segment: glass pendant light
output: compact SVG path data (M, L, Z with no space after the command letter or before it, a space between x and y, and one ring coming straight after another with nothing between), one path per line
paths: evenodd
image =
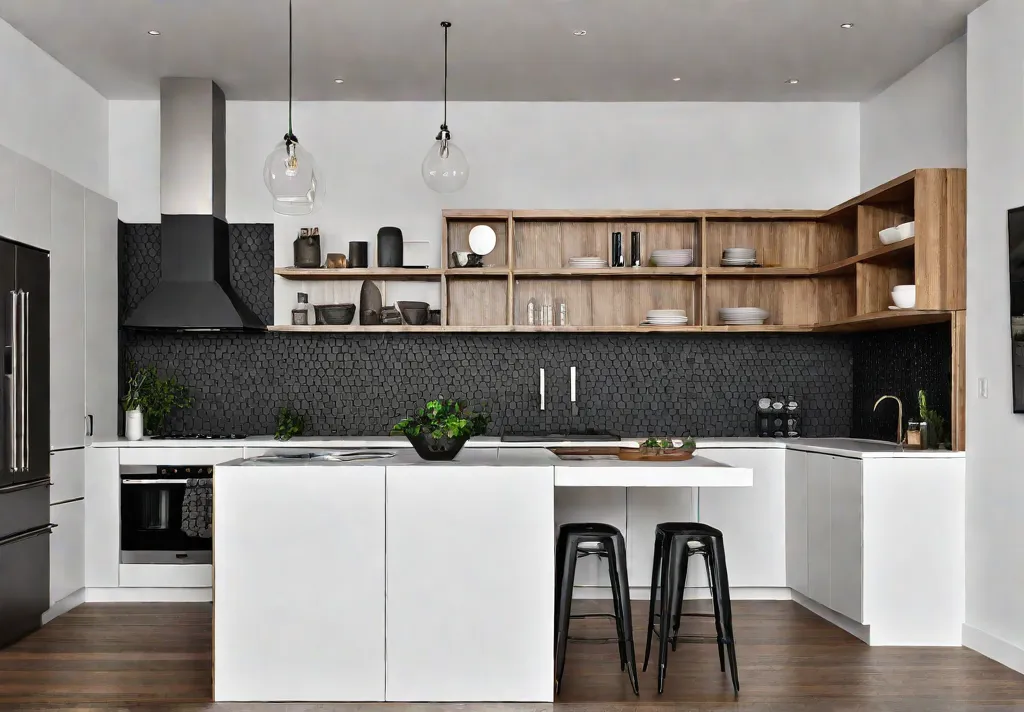
M266 160L264 168L264 181L273 198L273 208L276 213L289 216L308 215L319 207L325 194L325 186L323 178L312 155L299 145L299 141L292 131L293 76L293 33L292 2L289 0L289 102L288 131Z
M434 144L428 152L421 166L421 172L426 185L438 193L452 193L464 188L469 177L469 164L463 151L451 141L451 136L447 124L448 39L448 30L451 26L450 22L445 21L440 24L444 28L445 44L444 103L444 121L441 125Z

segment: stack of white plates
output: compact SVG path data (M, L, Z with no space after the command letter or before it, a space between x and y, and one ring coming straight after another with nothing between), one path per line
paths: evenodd
M752 248L731 247L724 249L721 262L722 266L750 266L756 264L756 249Z
M597 257L573 257L569 258L569 262L568 266L573 269L598 269L608 267L608 263L605 259Z
M761 325L770 316L768 312L760 308L746 307L739 308L721 308L718 314L723 325Z
M651 255L651 261L654 266L661 267L685 267L693 264L693 249L662 249L660 250L654 250Z
M647 314L644 325L665 326L679 326L688 324L688 320L685 310L663 309L652 309Z

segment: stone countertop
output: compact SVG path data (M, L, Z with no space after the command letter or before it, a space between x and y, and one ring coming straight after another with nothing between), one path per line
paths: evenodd
M717 438L697 439L697 448L785 449L863 459L888 458L963 458L966 453L941 450L907 450L889 442L842 438L775 439L746 437L748 438ZM311 450L328 449L376 448L403 449L412 447L404 437L379 436L331 437L298 437L286 442L278 442L270 435L234 440L151 440L129 441L122 439L111 441L93 442L92 447L110 448L239 448L283 449L302 448ZM618 445L637 446L639 439L624 439L620 442L501 442L500 438L488 436L471 439L466 448L499 448L503 450L556 447L606 447Z

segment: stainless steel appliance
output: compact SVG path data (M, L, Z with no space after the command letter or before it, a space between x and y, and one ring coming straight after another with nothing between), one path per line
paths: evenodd
M120 508L121 530L121 564L212 564L212 539L189 535L183 529L183 508L188 480L213 478L213 466L122 466Z
M42 614L49 606L49 534L54 525L49 523L49 253L0 239L0 347L2 351L2 403L0 407L0 548L0 648L40 627Z

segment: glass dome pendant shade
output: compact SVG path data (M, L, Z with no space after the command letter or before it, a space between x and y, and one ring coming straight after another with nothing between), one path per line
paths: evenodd
M325 191L325 186L313 156L302 147L294 134L288 133L266 159L264 170L264 181L273 198L273 209L277 214L293 216L310 214L318 207Z
M425 157L421 166L421 174L426 185L437 193L452 193L460 190L468 183L469 173L469 163L463 151L451 141L451 134L447 125L448 37L448 30L451 26L450 22L445 21L440 24L444 29L445 62L444 67L444 120L433 144Z
M462 189L468 181L470 167L464 152L455 144L451 140L451 135L446 125L442 125L435 142L428 152L422 164L422 177L429 188L440 193L451 193Z
M273 208L275 213L288 216L308 215L318 208L322 202L326 191L324 179L312 155L301 146L292 129L293 77L293 13L291 0L289 0L289 85L288 130L281 141L266 159L264 167L264 182L273 198Z

